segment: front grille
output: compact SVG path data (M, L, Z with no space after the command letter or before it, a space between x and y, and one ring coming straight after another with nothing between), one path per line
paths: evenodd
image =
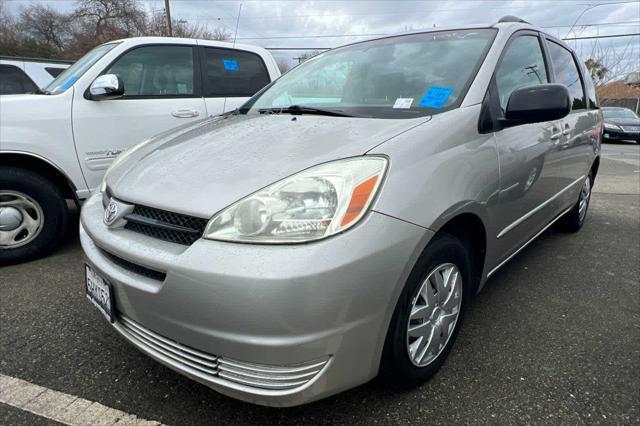
M120 315L117 322L120 327L120 331L146 351L170 362L186 372L195 372L206 379L219 384L224 384L224 380L256 388L275 390L284 390L291 389L304 385L322 371L323 367L327 364L329 358L300 364L285 366L277 366L248 363L210 354L187 346L162 336L146 328L130 319Z
M622 129L627 132L640 132L640 127L638 126L622 126Z
M170 212L145 206L136 205L131 213L125 216L126 222L125 229L163 240L184 245L190 245L202 236L208 221L207 219L200 218L182 214Z
M120 267L136 274L141 275L154 280L160 281L164 281L166 277L165 273L145 267L141 265L128 261L102 249L99 251L110 261Z

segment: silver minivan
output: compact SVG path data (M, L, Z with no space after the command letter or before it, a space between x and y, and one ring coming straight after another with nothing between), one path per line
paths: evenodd
M101 189L86 202L81 215L80 237L87 259L86 295L121 335L146 354L169 367L224 394L260 405L288 406L306 403L357 386L379 375L404 387L419 384L437 372L450 352L470 301L492 274L556 221L571 232L582 228L599 163L602 121L591 80L573 51L566 44L511 16L493 25L411 33L352 44L320 54L276 80L235 111L155 136L120 155L107 173Z

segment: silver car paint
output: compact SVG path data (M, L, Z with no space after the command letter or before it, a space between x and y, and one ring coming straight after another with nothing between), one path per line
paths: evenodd
M204 383L224 393L249 401L269 405L295 405L317 399L367 381L376 375L386 332L394 307L389 301L397 299L416 259L433 234L428 230L373 211L359 225L342 235L310 244L276 246L238 244L200 240L187 248L140 235L133 236L126 230L109 228L103 223L101 197L97 193L86 202L81 219L81 243L90 263L109 277L116 290L116 305L119 311L157 333L209 353L262 364L285 365L331 356L332 364L311 388L301 391L278 394L258 390L235 392L233 383ZM111 263L100 250L107 251L146 267L167 272L167 279L162 283L134 274Z
M268 246L226 243L200 240L188 248L103 225L101 195L96 193L84 206L81 218L81 242L91 264L114 282L117 309L155 332L209 353L255 363L281 365L330 356L332 361L314 381L298 390L276 393L239 387L231 383L204 380L160 359L164 363L228 395L260 404L288 406L308 402L363 383L377 374L384 338L397 298L420 253L432 237L450 219L466 213L477 217L484 223L487 245L481 287L491 272L576 201L581 184L599 153L596 129L600 122L596 111L577 111L556 122L520 126L484 135L477 130L481 104L505 43L515 32L532 27L520 24L502 24L491 48L459 109L415 120L389 120L286 115L218 118L152 140L113 170L107 181L115 197L127 203L137 203L207 218L233 202L281 178L321 162L363 154L381 154L389 158L389 170L371 212L354 229L319 242L292 246ZM101 249L143 266L168 272L162 284L137 275L108 262Z
M124 200L150 206L208 218L218 211L271 183L315 165L339 158L361 155L369 149L429 120L425 117L409 120L390 120L368 119L365 126L362 119L313 116L306 115L300 116L267 114L259 116L230 115L181 129L179 135L171 135L152 142L135 152L127 162L138 163L136 168L117 166L106 180L112 191ZM196 197L185 188L199 191L203 196Z

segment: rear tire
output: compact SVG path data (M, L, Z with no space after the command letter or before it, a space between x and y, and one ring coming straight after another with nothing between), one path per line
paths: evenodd
M448 235L440 235L431 241L417 262L409 277L397 303L386 338L381 365L381 378L391 384L406 388L421 384L435 374L443 364L453 346L462 322L465 309L471 299L472 287L471 263L465 245L457 239ZM458 284L451 284L438 294L437 285L433 285L433 274L438 272L439 268L444 268L445 273L441 275L446 283L446 270L452 266L456 267L450 274L457 272L462 282ZM418 341L416 330L424 328L427 342ZM448 309L456 304L458 307L455 321L448 312L454 313L454 309ZM423 319L415 318L424 308L428 313ZM433 293L423 299L425 285ZM430 303L426 300L435 297L436 303ZM440 303L444 298L451 303ZM446 313L438 318L438 312ZM409 318L413 311L413 319ZM433 337L438 340L432 342ZM425 348L420 348L421 343Z
M571 210L561 219L560 224L562 230L574 233L579 231L585 223L589 206L593 183L592 172L588 176L585 180L581 189L578 200Z
M59 189L43 176L25 169L13 167L2 167L0 171L0 265L21 262L45 255L56 247L60 242L65 233L68 223L68 210L65 198Z

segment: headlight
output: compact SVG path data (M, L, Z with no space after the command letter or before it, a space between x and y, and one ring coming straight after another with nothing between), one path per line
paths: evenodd
M100 187L100 192L103 193L106 191L106 180L109 173L119 164L123 162L126 158L139 149L144 146L152 140L146 140L138 144L132 146L119 153L109 166L106 171L103 177Z
M291 243L318 240L343 231L355 225L367 211L382 181L387 165L386 158L375 156L367 156L336 161L313 167L277 182L239 201L216 214L209 222L203 238L227 241L267 243Z
M607 129L612 130L621 130L620 126L614 125L616 124L604 123L604 127Z

